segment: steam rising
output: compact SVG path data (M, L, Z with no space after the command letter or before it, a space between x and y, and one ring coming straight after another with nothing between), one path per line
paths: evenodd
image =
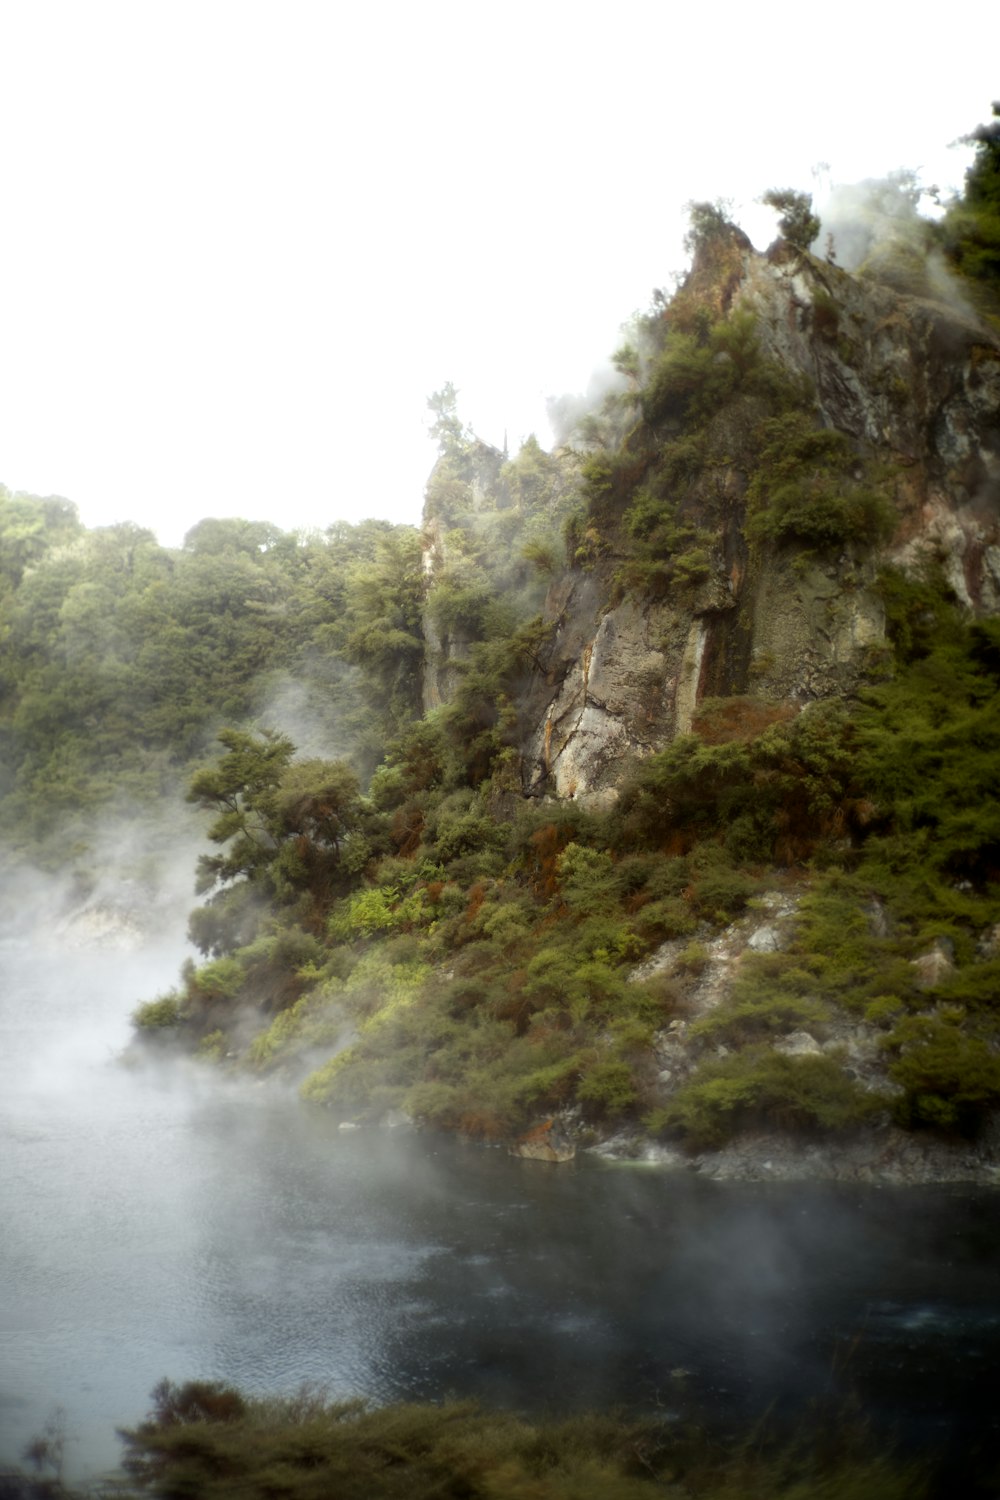
M317 655L308 665L307 678L284 673L274 681L259 715L261 724L277 727L294 742L298 758L351 759L356 747L356 736L352 734L343 714L331 713L331 698L334 704L346 702L360 675L357 669L340 662L329 653Z
M590 374L585 392L579 393L568 393L549 398L546 403L547 415L556 446L568 445L579 437L581 425L588 416L601 414L609 397L621 395L628 389L628 381L608 359L597 365Z
M828 253L844 271L869 273L902 291L939 299L963 315L976 318L975 310L940 250L931 242L929 225L941 215L936 189L922 186L916 173L901 170L881 179L870 179L854 184L834 184L821 207L822 233L813 248L814 254Z
M3 886L0 1007L0 1193L8 1210L0 1250L0 1319L7 1333L0 1378L0 1463L14 1461L57 1403L67 1408L70 1478L114 1464L114 1427L141 1419L151 1387L164 1375L236 1381L251 1390L291 1390L303 1380L321 1382L336 1396L439 1398L453 1390L536 1411L625 1404L726 1422L756 1416L766 1406L857 1387L875 1416L889 1397L883 1370L925 1349L936 1400L945 1380L974 1417L987 1386L963 1357L969 1341L986 1352L998 1342L976 1310L993 1296L993 1264L975 1257L987 1221L973 1217L978 1235L957 1235L963 1204L947 1201L948 1235L937 1237L933 1195L914 1200L908 1217L897 1193L863 1196L858 1189L726 1187L680 1175L605 1168L596 1162L559 1170L447 1141L380 1130L348 1134L277 1087L230 1080L192 1061L123 1068L117 1061L134 1001L170 983L184 947L182 922L147 910L146 941L125 948L82 942L62 885L35 873ZM843 1352L858 1342L848 1378L837 1385Z

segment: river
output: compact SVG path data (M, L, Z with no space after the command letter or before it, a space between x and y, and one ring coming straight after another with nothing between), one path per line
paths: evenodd
M471 1394L533 1412L622 1404L736 1424L767 1409L793 1414L815 1399L856 1398L876 1424L937 1445L998 1435L991 1383L1000 1355L1000 1194L985 1191L728 1184L585 1158L558 1168L434 1137L387 1131L348 1132L279 1091L252 1083L229 1084L197 1065L130 1071L118 1063L133 1005L172 984L183 949L178 936L133 953L75 947L48 935L8 934L0 950L0 1463L12 1462L58 1404L65 1410L70 1471L78 1479L115 1465L115 1427L139 1420L158 1379L220 1378L257 1390L291 1390L305 1380L379 1400Z

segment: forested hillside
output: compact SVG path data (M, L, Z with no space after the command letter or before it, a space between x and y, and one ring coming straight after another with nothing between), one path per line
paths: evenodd
M464 428L450 387L431 398L441 455L428 486L423 532L373 523L302 538L252 523L205 521L173 552L133 526L86 533L65 502L2 493L2 826L14 846L58 857L70 828L83 850L89 821L183 794L208 820L190 934L200 954L172 991L139 1005L136 1025L147 1046L181 1046L222 1067L289 1080L347 1122L411 1120L555 1156L614 1135L699 1151L763 1128L846 1140L894 1128L980 1141L1000 1098L1000 699L999 133L983 126L964 198L935 223L920 219L912 181L871 188L865 255L847 268L801 193L774 192L782 235L761 257L717 205L693 205L690 274L625 328L613 393L551 454L531 440L510 458Z
M305 750L321 745L326 755L352 757L363 776L379 762L386 735L415 712L414 661L420 657L420 555L416 532L379 522L333 527L324 535L296 536L260 522L206 520L192 529L180 550L161 548L150 531L128 524L86 531L69 502L0 491L0 740L4 778L0 786L0 824L7 844L45 862L65 861L74 841L83 854L97 819L150 820L163 798L181 802L192 765L210 751L218 728L262 719L290 724Z

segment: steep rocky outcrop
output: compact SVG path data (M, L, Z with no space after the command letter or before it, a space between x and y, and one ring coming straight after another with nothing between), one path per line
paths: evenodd
M822 420L884 455L899 467L899 525L887 555L909 565L924 553L940 559L956 596L972 609L994 614L1000 606L1000 342L975 314L942 268L928 280L927 296L904 295L873 280L855 276L779 245L769 256L749 255L737 301L758 314L760 334L770 354L813 379Z
M710 575L696 588L615 601L610 563L562 577L550 592L547 609L558 627L550 665L552 689L523 745L526 790L601 799L613 797L624 757L647 752L689 729L697 703L709 696L750 692L800 703L853 690L866 676L885 641L885 608L873 582L883 560L914 570L929 560L939 564L958 598L974 613L996 613L1000 606L1000 343L962 302L904 295L816 261L781 242L767 255L756 254L741 236L734 236L722 279L717 260L695 266L685 294L726 314L750 308L767 354L814 387L820 420L892 469L897 523L883 549L819 556L775 550L753 559L744 540L746 476L738 454L714 453L714 484L725 519L717 528Z
M762 255L735 229L723 241L704 248L678 298L724 319L751 312L762 349L786 374L813 390L818 421L850 439L863 463L880 465L895 514L891 537L877 548L750 548L746 538L748 476L744 450L754 426L754 410L720 416L711 435L711 505L696 520L712 531L710 563L695 583L655 593L620 587L614 548L592 546L590 557L553 580L543 609L553 633L544 673L524 695L526 725L521 744L523 790L528 794L613 800L623 764L690 730L696 706L707 697L747 693L802 705L819 698L852 693L878 664L886 636L885 610L875 579L886 561L913 572L932 560L969 612L991 614L1000 610L1000 341L953 289L942 267L930 270L918 296L803 254L781 240ZM464 649L461 639L442 642L431 623L425 698L429 705L447 698L446 664ZM430 501L425 524L429 575L441 569L443 524ZM500 504L484 467L478 463L480 505Z
M378 896L334 917L359 943L392 933L393 954L425 957L434 975L392 1020L382 974L360 1013L356 1043L309 1076L305 1096L362 1119L389 1103L421 1122L508 1144L514 1155L557 1164L581 1148L691 1166L715 1176L837 1176L859 1181L995 1180L1000 1048L995 1025L997 820L981 810L995 781L996 626L984 618L1000 614L1000 339L954 292L940 266L887 281L884 264L851 274L780 241L764 255L722 223L701 244L685 286L643 320L617 358L629 381L581 431L578 448L547 453L531 441L512 459L451 425L428 489L424 529L424 707L433 713L381 784L393 856L364 872Z

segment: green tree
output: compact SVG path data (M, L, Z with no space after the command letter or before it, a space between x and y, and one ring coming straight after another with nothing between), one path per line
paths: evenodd
M265 551L276 544L283 536L279 529L267 522L256 522L235 518L204 518L185 534L183 546L186 551L208 555L226 552L244 552L252 554Z
M457 413L457 391L450 380L440 390L436 391L428 398L427 405L434 418L430 428L430 435L437 440L441 454L449 454L462 451L469 443L473 435L461 422Z
M206 833L211 842L229 847L219 855L204 855L199 858L197 888L199 894L240 878L252 880L273 861L279 843L276 792L296 749L290 739L266 729L258 736L226 727L217 736L227 751L218 761L194 774L186 799L216 814Z
M718 199L713 202L703 201L692 201L685 205L689 220L689 228L684 241L686 250L690 253L727 233L732 227L731 218L733 207L732 201L728 199Z
M0 593L4 582L15 587L21 582L26 568L32 566L54 547L75 540L82 531L76 508L71 502L58 497L41 498L22 493L12 493L0 484Z
M212 893L207 903L191 916L190 936L201 951L218 955L234 951L254 937L266 902L278 908L292 906L308 925L316 925L334 895L352 876L342 866L343 847L360 814L359 786L355 773L344 763L313 759L293 762L295 747L287 737L265 729L257 735L229 728L218 734L226 753L193 776L187 799L215 815L206 835L221 851L198 859L196 889L199 894Z
M362 670L363 690L376 717L370 728L374 731L380 757L385 741L419 713L423 648L422 618L424 586L419 535L413 527L396 527L376 537L371 555L350 565L345 580L343 614L338 628L344 657Z
M800 250L808 251L820 233L821 221L813 211L811 195L788 188L769 190L762 195L761 202L779 211L779 230L786 240Z
M964 275L987 283L994 289L1000 288L1000 100L992 105L993 117L989 123L978 126L964 141L975 146L975 157L966 174L963 196L948 210L943 227L946 247L951 258Z

